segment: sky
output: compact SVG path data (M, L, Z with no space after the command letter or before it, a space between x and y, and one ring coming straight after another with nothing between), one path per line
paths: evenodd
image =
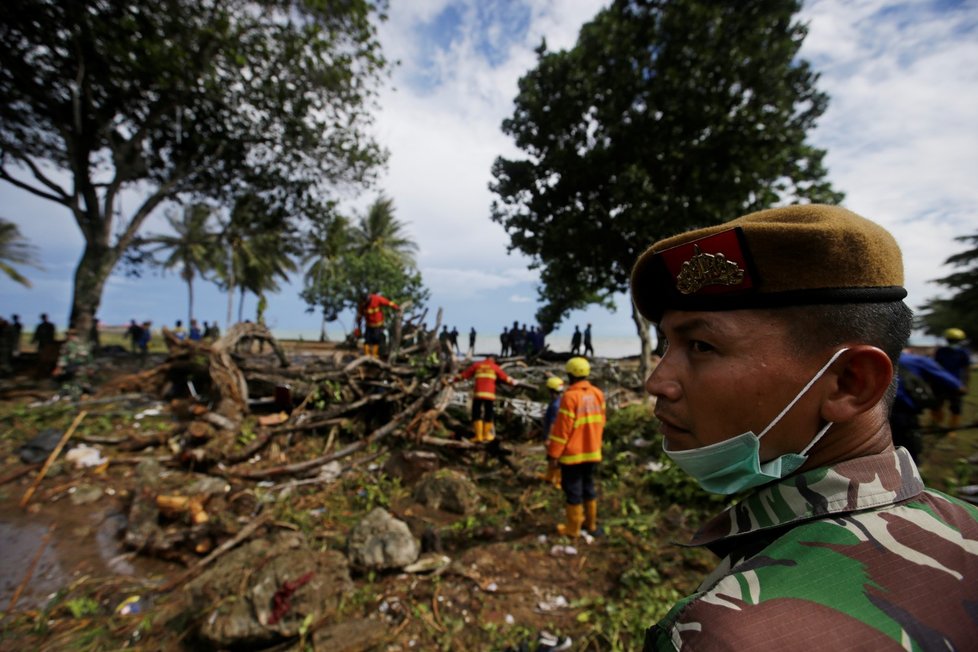
M534 49L545 38L550 51L573 47L579 28L608 3L590 0L393 0L379 37L389 59L400 61L381 93L374 133L391 154L377 187L348 202L360 209L382 193L393 199L397 216L418 245L417 263L431 295L430 310L444 309L444 322L466 333L473 325L482 337L493 337L514 320L533 324L538 274L519 253L507 253L508 238L501 226L489 220L491 164L497 156L518 157L520 153L499 126L512 112L518 79L535 65ZM809 139L827 151L826 163L833 186L846 193L845 206L883 225L892 232L904 251L909 306L916 307L944 291L931 281L952 272L942 261L963 247L953 237L978 232L978 1L938 1L820 0L805 2L800 18L810 26L801 54L821 75L817 86L830 96L829 107ZM28 290L0 276L0 314L18 313L29 329L45 311L61 326L68 320L73 273L84 242L68 211L0 181L0 215L17 223L28 240L38 248L44 270L21 269L34 283ZM150 319L158 326L187 316L187 290L177 274L148 273L136 280L116 272L107 285L98 317L108 325ZM267 321L279 335L317 337L321 321L299 300L300 278L269 298ZM593 323L595 336L621 338L639 351L626 296L621 296L615 313L598 308L571 313L551 340L564 341L575 324ZM198 282L195 287L195 317L225 323L227 300L211 283ZM326 327L329 337L341 337L352 324L347 316ZM163 231L161 215L146 224L143 233ZM246 299L245 316L254 318L255 298ZM123 198L123 210L135 208L136 196Z

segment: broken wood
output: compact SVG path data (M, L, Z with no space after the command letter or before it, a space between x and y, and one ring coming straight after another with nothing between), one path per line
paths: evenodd
M156 592L167 593L195 577L218 558L252 535L258 528L264 526L270 517L270 513L266 512L241 529L236 536L223 543L192 567L158 588Z
M20 507L25 508L42 480L61 451L78 426L88 413L83 409L76 417L50 454L44 464L40 471L20 501Z

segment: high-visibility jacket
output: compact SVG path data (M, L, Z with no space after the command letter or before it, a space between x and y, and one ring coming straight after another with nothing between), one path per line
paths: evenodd
M384 316L382 310L382 306L388 306L398 310L398 305L394 302L379 294L370 294L362 310L362 314L366 322L366 326L374 328L383 326L384 322Z
M464 379L475 377L474 398L489 400L495 400L496 379L511 385L516 384L493 359L488 358L479 362L474 363L461 373L460 377Z
M566 389L562 397L555 423L551 429L548 441L548 456L559 460L561 464L571 465L589 462L600 462L603 432L605 421L605 400L603 392L585 380L579 380Z

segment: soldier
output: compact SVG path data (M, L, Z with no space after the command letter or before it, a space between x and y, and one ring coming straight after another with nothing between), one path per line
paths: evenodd
M971 649L976 629L974 605L978 603L978 508L925 488L908 451L892 444L887 416L894 399L894 368L912 325L912 314L904 303L902 255L893 237L878 225L838 206L798 205L753 213L726 224L693 231L658 242L640 256L632 272L631 294L641 314L658 326L669 346L645 386L655 398L665 454L709 492L729 495L746 492L737 503L704 524L690 544L710 548L722 560L694 594L678 602L660 622L646 632L645 649Z
M52 375L61 382L62 388L72 399L77 400L83 394L91 391L90 385L94 372L92 365L92 358L91 345L79 339L75 328L69 328L66 332L66 340L61 350L56 367Z

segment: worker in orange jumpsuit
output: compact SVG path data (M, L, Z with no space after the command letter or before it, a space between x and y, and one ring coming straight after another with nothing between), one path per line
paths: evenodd
M569 376L569 385L564 392L556 420L551 430L547 446L548 463L552 469L559 466L562 486L566 502L566 522L557 526L558 534L574 537L580 534L581 526L591 533L597 533L597 496L594 483L596 468L601 459L601 450L606 411L604 393L588 381L591 367L585 358L575 357L568 360L565 368Z
M395 310L400 310L398 304L377 293L371 293L361 303L358 310L357 320L358 324L365 320L366 326L364 337L364 354L379 359L379 349L384 337L384 318L383 307L389 307Z
M473 428L475 436L474 441L478 443L492 441L494 437L494 403L496 396L496 379L512 386L519 386L519 381L513 379L498 365L492 357L488 357L483 360L474 363L464 370L457 378L462 379L468 379L474 377L475 382L474 387L472 409Z

